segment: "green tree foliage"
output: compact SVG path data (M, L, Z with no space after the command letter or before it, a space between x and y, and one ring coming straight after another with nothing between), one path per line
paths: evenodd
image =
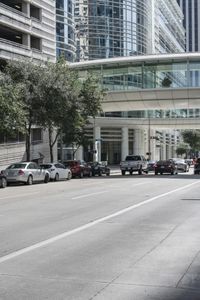
M74 155L79 146L86 146L90 143L86 135L86 127L89 123L91 118L95 118L101 111L101 103L105 95L105 91L101 89L96 78L89 74L81 84L76 104L76 109L72 104L72 107L68 114L64 123L63 122L62 135L63 142L67 145L72 145L73 150L74 148L73 155Z
M78 77L78 73L68 68L66 63L62 58L55 64L48 62L42 65L37 65L30 62L9 62L5 70L5 76L9 76L17 89L19 90L19 96L21 100L23 112L24 130L26 137L26 148L27 160L30 160L30 145L31 129L33 125L38 125L49 131L49 144L51 161L54 162L53 152L53 148L59 136L64 139L64 143L82 145L86 143L85 132L85 127L88 123L90 117L95 117L101 109L101 101L105 93L100 89L97 81L89 75L84 81L80 81Z
M23 109L24 107L22 101L20 100L21 86L17 85L14 84L14 83L9 76L7 76L1 72L0 73L0 134L5 135L12 135L17 131L23 132L24 131L24 127L25 117L23 113Z
M188 153L190 150L190 146L188 144L184 143L183 143L179 145L176 150L177 155L182 155L180 156L185 155L187 158Z
M19 95L21 100L23 104L24 128L25 135L26 139L26 158L28 162L30 160L31 132L33 125L37 124L38 117L38 113L40 109L38 102L40 90L39 91L39 86L43 72L43 68L41 65L37 65L27 61L10 61L5 69L6 75L10 76L13 82L16 87L20 87L20 91Z
M200 130L184 130L182 133L183 139L185 143L189 144L190 147L192 152L200 151Z

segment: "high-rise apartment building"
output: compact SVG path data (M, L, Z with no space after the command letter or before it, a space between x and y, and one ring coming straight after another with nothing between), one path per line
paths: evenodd
M56 57L55 20L55 0L0 0L0 65L7 60L23 60L28 59L34 62L45 61L56 62ZM17 132L15 136L0 136L0 167L5 166L10 163L26 159L25 152L25 139L23 135ZM31 137L31 159L36 161L44 158L47 162L50 159L47 133L40 128L32 128ZM54 149L56 155L57 151L58 150Z
M0 59L18 59L29 58L33 60L44 60L55 61L55 2L52 0L43 0L41 1L37 0L29 1L21 0L17 1L13 0L0 0Z
M183 23L186 30L186 51L189 52L193 52L200 51L200 1L198 0L177 0L177 1L181 8L184 16L184 20Z

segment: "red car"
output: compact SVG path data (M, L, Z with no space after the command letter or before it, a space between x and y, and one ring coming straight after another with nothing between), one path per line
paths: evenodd
M83 160L69 160L63 163L67 167L69 167L72 173L72 177L76 177L83 178L85 176L91 177L92 175L92 169L90 165L88 164Z

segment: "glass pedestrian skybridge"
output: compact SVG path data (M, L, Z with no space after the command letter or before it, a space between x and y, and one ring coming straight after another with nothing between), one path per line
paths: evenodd
M99 79L99 82L107 92L105 99L102 106L104 111L122 111L156 109L181 109L200 108L200 53L178 53L174 54L167 54L123 57L97 60L69 64L71 68L78 70L80 78L84 78L88 72L91 73Z

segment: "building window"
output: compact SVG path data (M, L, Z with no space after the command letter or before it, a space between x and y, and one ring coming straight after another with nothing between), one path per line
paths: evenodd
M31 48L34 49L41 50L41 39L33 36L31 36Z
M31 4L30 7L30 17L40 20L41 20L41 9Z

